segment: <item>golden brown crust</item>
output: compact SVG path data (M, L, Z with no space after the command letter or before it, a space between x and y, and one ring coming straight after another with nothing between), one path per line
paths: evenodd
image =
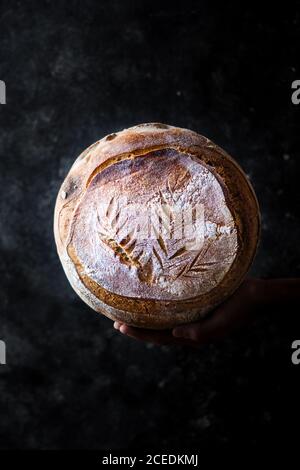
M91 146L78 157L65 180L58 195L55 211L54 229L58 252L69 280L74 288L84 300L96 310L113 319L117 319L133 325L151 328L167 328L179 323L196 320L221 302L237 288L248 270L254 257L259 236L260 224L258 204L253 189L237 163L220 148L204 137L192 131L159 124L143 124L105 137ZM93 270L84 254L89 252L81 235L86 225L82 225L83 215L86 211L87 201L92 201L91 196L103 179L107 193L111 190L107 184L110 172L112 181L118 174L114 171L124 172L124 165L131 161L136 166L143 156L145 161L150 162L150 158L166 158L168 162L171 155L177 170L172 174L180 175L183 194L186 182L190 175L186 178L186 165L193 161L200 164L202 173L212 175L217 183L213 183L214 193L219 194L219 185L225 200L219 195L215 205L216 209L223 204L230 212L226 220L234 226L231 235L225 235L223 245L226 250L231 242L232 254L229 264L210 290L201 291L201 285L185 283L178 284L173 295L170 290L163 293L154 282L142 279L143 289L135 291L135 295L126 295L124 289L120 292L119 286L113 289L109 285L105 288ZM125 267L119 263L116 278L124 284ZM132 261L126 252L123 259L116 258L125 264ZM215 241L213 253L221 253ZM146 192L146 179L142 186L142 193ZM137 184L133 179L132 187L134 191ZM139 181L144 171L143 167L139 174ZM133 288L133 280L127 288ZM236 251L233 237L236 236ZM194 285L196 294L191 294ZM153 183L159 178L157 173Z

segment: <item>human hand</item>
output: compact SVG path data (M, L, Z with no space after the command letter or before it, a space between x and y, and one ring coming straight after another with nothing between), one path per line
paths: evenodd
M241 285L234 294L205 318L197 322L178 326L169 330L155 330L135 328L127 325L123 323L115 322L113 327L123 334L136 339L160 345L166 344L189 345L198 348L201 344L223 338L233 331L254 320L259 305L262 299L263 285L264 281L257 279L247 279Z

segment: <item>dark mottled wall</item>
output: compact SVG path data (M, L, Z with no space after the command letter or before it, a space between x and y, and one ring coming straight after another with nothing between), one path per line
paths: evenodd
M0 448L75 448L160 447L162 451L171 448L219 446L225 443L254 443L278 436L297 410L298 371L290 363L290 342L300 336L300 322L288 311L266 317L253 329L221 343L204 347L198 351L151 346L135 342L114 332L110 321L97 315L78 299L67 282L56 254L52 233L52 219L56 193L74 158L86 147L106 134L141 122L158 121L193 129L209 137L233 155L247 172L256 190L262 210L262 239L252 274L269 277L299 276L299 124L300 108L291 104L291 82L300 78L300 7L292 4L252 7L243 2L186 1L181 3L144 1L14 1L2 0L0 7L0 78L7 84L7 105L0 105L0 338L7 342L7 366L0 366Z

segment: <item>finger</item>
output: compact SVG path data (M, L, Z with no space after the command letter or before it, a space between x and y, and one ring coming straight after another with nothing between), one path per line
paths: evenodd
M113 325L113 326L116 330L120 330L121 323L116 321L115 321Z
M162 345L163 344L168 344L174 340L170 330L157 330L143 329L131 327L123 323L120 327L120 331L121 333L136 339L144 341Z
M198 322L180 326L174 328L172 332L173 336L177 338L183 338L198 342L199 343L204 343L224 336L226 332L226 320L221 311L216 312L207 319Z
M188 347L198 348L199 346L197 342L182 338L177 338L173 337L171 330L164 330L160 331L156 330L152 330L140 329L128 326L123 324L120 332L124 334L137 340L140 340L144 342L148 342L157 345L190 346Z

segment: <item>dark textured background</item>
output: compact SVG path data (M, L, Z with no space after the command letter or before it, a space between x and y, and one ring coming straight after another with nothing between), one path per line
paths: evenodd
M221 343L203 347L200 351L147 346L113 332L111 322L90 310L73 292L65 277L56 254L52 232L52 219L56 193L74 158L87 146L106 134L141 122L158 121L193 129L209 137L236 157L249 176L256 190L262 210L262 239L252 274L269 277L299 276L299 192L300 108L291 104L291 81L300 78L300 8L291 4L262 8L240 2L186 1L177 7L174 2L132 1L31 1L14 2L2 0L0 7L0 78L7 84L7 105L0 107L0 309L0 338L7 342L7 366L0 366L0 448L86 448L93 449L133 447L169 449L220 447L224 443L255 443L284 437L297 418L300 367L291 365L291 341L300 338L300 325L297 312L285 311L264 317L257 326Z

